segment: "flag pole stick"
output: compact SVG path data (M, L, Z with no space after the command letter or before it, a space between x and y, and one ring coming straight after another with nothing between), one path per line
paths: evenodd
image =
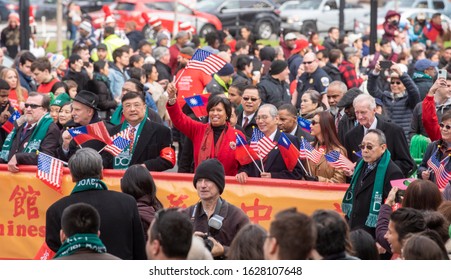
M185 67L182 71L178 78L175 80L174 85L177 85L178 82L183 75L186 69L186 65Z
M258 165L254 159L250 154L250 153L246 147L246 144L245 146L243 142L242 142L240 137L238 137L238 139L242 145L245 149L245 150L249 156L252 160L255 165L259 171L261 173L262 173L261 169L258 166Z
M311 174L307 172L305 168L299 158L297 160L300 165L305 173L307 173L310 177Z
M262 171L265 172L263 163L263 159L261 157L260 159L262 167ZM262 172L261 171L261 173L262 173Z

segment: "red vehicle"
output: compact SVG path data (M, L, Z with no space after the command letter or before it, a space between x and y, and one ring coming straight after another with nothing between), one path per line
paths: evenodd
M111 11L119 29L123 29L126 21L132 21L136 22L138 30L143 30L141 29L147 25L142 15L145 11L151 19L152 16L158 16L162 22L162 25L171 32L173 31L175 12L175 2L172 0L118 0L111 6ZM190 8L186 5L182 3L178 3L177 10L177 19L179 23L184 22L189 22L202 37L209 32L222 29L222 24L216 16L210 14L197 11ZM105 19L103 10L97 12L89 13L89 15L92 19L93 28L101 28Z

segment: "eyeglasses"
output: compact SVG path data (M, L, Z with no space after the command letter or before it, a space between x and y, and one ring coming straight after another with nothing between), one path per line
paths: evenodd
M443 128L441 129L446 128L448 130L450 130L451 129L451 125L446 125L443 123L441 123L439 124L440 128Z
M304 65L309 64L311 64L315 61L304 61L303 63Z
M365 148L369 150L370 152L374 147L371 145L367 145L361 144L357 146L362 150L366 149Z
M271 116L265 115L261 116L259 116L255 117L256 121L263 120L264 121L270 117Z
M29 108L33 109L36 109L40 107L42 107L42 105L32 104L26 103L24 104L25 108L31 107Z
M250 101L255 102L260 98L251 97L243 97L244 102L245 101L247 101L252 100Z
M319 121L312 120L311 123L312 126L320 123L319 122Z
M403 84L399 81L391 81L390 83L393 85L394 84L398 85Z

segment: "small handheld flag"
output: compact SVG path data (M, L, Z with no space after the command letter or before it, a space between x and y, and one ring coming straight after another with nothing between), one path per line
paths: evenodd
M308 120L299 116L297 117L297 121L300 127L305 131L309 133L311 132L311 122Z
M344 169L353 170L354 168L354 164L348 159L338 151L332 150L334 151L328 152L330 153L325 154L325 158L328 163L333 167L339 169Z
M194 113L198 118L204 117L208 115L207 108L208 99L210 95L211 94L204 94L200 95L194 95L190 97L184 98L185 102L187 103Z
M320 160L323 154L311 146L311 145L305 138L301 137L300 149L298 150L300 151L299 156L301 159L305 159L305 158L309 159L315 163L318 163Z
M38 151L37 177L50 187L58 191L61 191L63 161L60 160Z
M77 128L68 129L68 131L78 145L81 145L86 142L92 140L97 140L102 142L106 144L111 144L112 142L107 129L103 121L95 123L86 126L76 127Z
M238 162L242 165L246 165L250 163L259 158L255 151L249 147L249 146L245 138L236 133L236 144L235 157Z
M2 126L3 129L8 133L10 133L14 128L14 124L16 120L20 118L21 114L20 115L19 111L15 110L14 112L9 118Z
M130 127L128 127L115 135L115 136L111 137L112 141L112 144L107 145L104 149L108 152L114 156L116 156L120 154L130 143L129 133Z
M293 144L290 140L285 133L281 132L281 134L279 138L278 143L279 150L281 154L285 164L287 168L290 172L294 169L298 162L299 151Z
M261 132L258 128L254 128L254 130L251 138L250 147L252 149L259 155L260 159L261 159L265 158L270 151L277 145L273 142Z

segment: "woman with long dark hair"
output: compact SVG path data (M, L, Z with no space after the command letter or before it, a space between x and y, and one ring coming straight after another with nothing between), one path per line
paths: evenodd
M121 180L121 191L134 197L137 202L138 210L146 237L147 241L147 231L154 218L157 211L163 208L163 206L156 196L157 189L154 181L148 170L141 165L136 164L129 167L124 174L123 178Z
M311 145L318 150L323 151L323 153L328 153L335 150L346 157L347 153L345 149L339 141L335 126L334 120L331 114L327 111L319 112L312 118L311 125L311 133L315 138ZM336 169L328 164L324 155L323 155L317 164L306 158L306 167L312 176L311 180L323 182L340 183L345 183L346 177L343 170Z

